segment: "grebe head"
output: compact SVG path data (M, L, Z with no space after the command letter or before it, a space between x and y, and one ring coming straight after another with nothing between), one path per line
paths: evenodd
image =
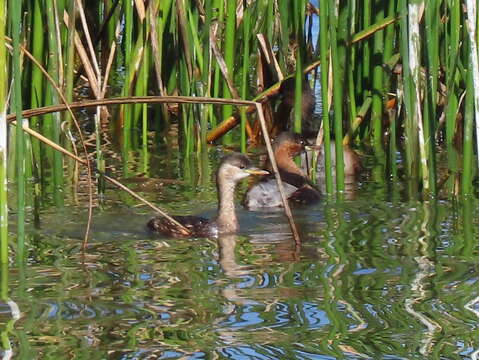
M226 156L221 160L217 173L217 182L220 183L226 182L235 184L241 180L251 175L263 175L268 174L268 172L257 168L252 166L252 164L248 158L244 155L239 153L233 153Z
M289 132L281 132L274 140L273 145L273 149L276 155L280 152L285 152L290 157L294 157L300 154L305 151L306 144L303 138L300 134Z

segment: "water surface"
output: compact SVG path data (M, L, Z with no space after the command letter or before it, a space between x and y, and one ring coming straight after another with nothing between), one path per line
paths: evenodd
M301 246L296 245L290 235L286 219L281 211L250 212L238 207L242 230L240 234L213 239L175 239L151 236L144 227L153 212L116 190L109 188L102 208L95 208L94 223L86 254L80 250L87 216L86 203L69 201L65 208L43 207L39 226L29 225L27 233L28 262L23 267L11 262L7 276L3 270L2 287L21 312L21 318L12 321L11 306L4 302L0 305L0 329L3 345L10 341L14 358L23 359L477 359L479 352L479 259L475 237L478 232L477 201L455 202L448 200L407 200L400 184L377 184L365 174L350 200L325 202L316 206L293 209L302 237ZM131 177L126 183L173 214L214 215L216 199L212 173L220 152L212 148L207 159L187 161L158 155L148 159L148 182ZM141 172L143 159L133 157L129 174Z

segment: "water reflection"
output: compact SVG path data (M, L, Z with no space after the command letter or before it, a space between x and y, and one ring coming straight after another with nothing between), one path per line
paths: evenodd
M110 193L102 212L97 211L87 255L80 254L86 209L78 207L61 214L45 209L38 228L27 228L26 244L27 266L2 269L2 284L9 284L0 309L0 329L4 358L9 351L23 359L47 358L138 359L220 358L241 359L477 359L479 348L479 273L475 235L478 230L478 203L474 198L461 201L408 201L388 191L388 185L364 182L358 185L354 200L293 209L302 237L302 245L297 247L291 237L287 221L281 211L253 212L238 209L242 234L210 239L185 239L151 238L143 226L152 214L142 207L127 207L121 194ZM194 164L180 164L189 169L168 169L168 176L156 169L158 178L177 178L176 171L188 173L188 180L141 189L146 197L177 213L200 213L206 216L214 214L216 197L207 159L202 155L203 170L198 177L190 171ZM14 300L23 316L13 322L5 298ZM6 348L5 336L10 341L11 349Z

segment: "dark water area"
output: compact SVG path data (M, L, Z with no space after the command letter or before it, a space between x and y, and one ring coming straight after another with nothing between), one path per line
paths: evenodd
M45 207L41 213L39 226L28 225L26 239L29 263L20 267L13 261L7 271L2 271L2 291L7 291L12 302L0 304L0 331L3 347L10 341L12 353L2 352L3 359L413 359L477 359L479 352L479 259L476 238L478 231L477 201L459 202L448 200L408 201L402 194L402 184L375 183L365 171L349 200L324 202L315 206L292 209L303 240L298 247L291 238L286 218L281 211L247 211L238 204L248 184L240 186L237 208L242 229L240 234L213 239L176 239L151 236L144 227L153 212L116 189L108 188L102 209L96 206L91 238L85 255L81 250L87 215L86 203L69 201L64 208ZM146 158L139 152L131 152L123 182L172 214L199 214L212 217L217 209L213 171L223 150L211 147L205 157L178 158L160 151ZM137 178L145 169L148 175Z

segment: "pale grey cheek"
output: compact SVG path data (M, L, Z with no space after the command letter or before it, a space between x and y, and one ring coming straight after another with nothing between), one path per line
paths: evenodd
M239 173L241 174L236 174L235 176L235 180L238 181L243 179L249 176L251 174L245 173Z

